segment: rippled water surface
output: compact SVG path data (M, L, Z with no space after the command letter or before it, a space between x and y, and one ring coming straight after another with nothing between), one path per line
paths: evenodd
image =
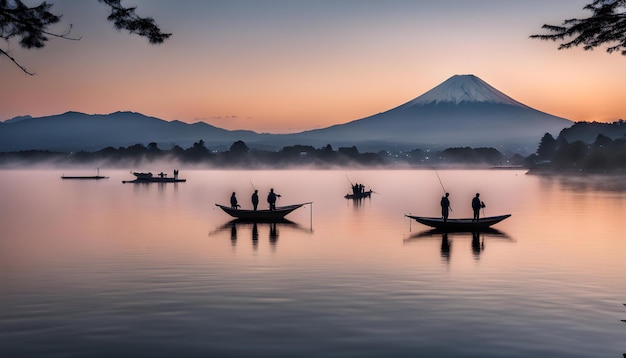
M179 170L187 182L176 184L121 184L133 176L126 171L100 169L110 179L95 181L61 180L59 170L0 170L0 228L0 357L220 357L235 356L266 357L621 357L626 350L626 266L626 187L622 178L543 178L509 170L321 171L295 170L273 171L237 171ZM486 204L484 215L513 214L488 233L434 233L403 215L438 216L442 185L451 193L452 217L471 217L470 199L479 191ZM291 213L286 223L235 223L213 203L226 203L234 190L245 209L255 187L263 198L271 187L282 195L277 205L314 202ZM344 199L352 181L362 183L376 194L360 202ZM88 175L90 170L65 170L66 175ZM158 172L170 168L147 168Z

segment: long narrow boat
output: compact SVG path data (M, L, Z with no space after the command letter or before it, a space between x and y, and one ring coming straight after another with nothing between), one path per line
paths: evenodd
M372 190L368 190L370 191L366 191L354 194L355 193L350 193L345 195L344 198L349 199L360 199L370 197L373 192Z
M415 220L421 224L436 228L436 229L452 231L462 231L483 230L511 216L511 214L479 218L478 222L470 218L452 219L449 218L444 222L443 218L426 217L416 216L405 214L405 216Z
M225 212L233 217L240 219L251 220L275 220L282 219L288 214L304 205L308 204L310 203L300 203L302 204L297 204L279 207L274 210L257 210L237 209L222 205L216 203L215 205L221 208Z
M91 179L92 180L107 179L110 177L97 175L95 176L68 176L62 175L61 179L83 179L87 180Z
M110 177L106 176L101 176L99 173L99 169L97 169L97 173L96 175L86 176L66 176L63 174L61 178L64 179L71 179L88 180L92 180L107 179Z

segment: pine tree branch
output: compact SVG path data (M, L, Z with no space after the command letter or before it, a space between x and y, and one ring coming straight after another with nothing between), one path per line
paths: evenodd
M572 47L582 46L584 50L592 50L603 45L608 45L606 51L610 53L621 50L622 54L626 56L626 0L595 0L582 9L592 11L591 17L580 19L576 18L565 20L561 26L544 24L541 28L548 31L548 34L539 34L531 35L530 38L548 41L563 41L566 39L570 39L560 44L558 49L568 49Z
M25 67L20 64L11 56L6 52L4 50L0 49L0 56L3 55L10 59L13 63L25 73L29 75L34 76L35 74L28 71Z
M161 44L173 34L169 33L163 33L156 24L154 19L149 17L144 18L139 16L135 13L136 7L130 7L126 8L121 5L121 0L98 0L98 1L107 5L111 8L111 12L107 19L114 23L114 27L118 30L128 30L131 34L135 34L147 38L151 44Z

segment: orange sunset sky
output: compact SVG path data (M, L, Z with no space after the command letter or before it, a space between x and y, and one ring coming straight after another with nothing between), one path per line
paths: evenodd
M529 35L542 32L541 27L545 23L559 25L565 19L590 15L582 8L592 0L442 0L438 1L402 0L375 1L365 0L324 0L318 1L276 0L168 1L164 0L122 1L125 6L137 5L139 15L153 17L163 30L174 34L163 45L152 46L143 38L114 30L107 20L107 7L95 1L52 0L54 13L63 14L62 22L54 30L62 33L72 23L72 36L81 37L80 42L52 38L44 49L24 51L15 43L1 45L36 76L27 76L5 57L0 57L0 121L21 115L42 116L74 111L96 114L131 111L168 120L191 122L203 121L225 129L249 129L259 132L285 133L325 127L358 119L393 108L422 94L455 74L474 74L516 100L541 111L576 121L612 121L626 117L626 56L606 53L604 47L589 52L578 48L558 51L558 43L529 39ZM24 1L34 6L41 1Z

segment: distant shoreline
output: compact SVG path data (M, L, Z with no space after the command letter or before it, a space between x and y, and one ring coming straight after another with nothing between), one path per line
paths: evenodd
M587 176L626 176L626 169L621 168L602 170L594 171L590 170L576 169L567 168L569 169L542 168L532 168L527 170L527 174L531 175L546 176L563 176L565 175L582 177Z

